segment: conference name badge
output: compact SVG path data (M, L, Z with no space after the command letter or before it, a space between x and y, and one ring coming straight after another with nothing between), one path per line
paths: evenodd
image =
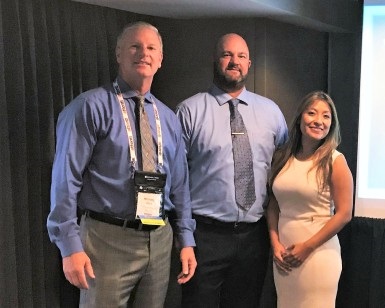
M166 182L166 174L160 173L139 171L135 171L134 177L136 200L136 218L141 220L141 223L147 225L165 225L164 218L165 218L164 203L164 189Z

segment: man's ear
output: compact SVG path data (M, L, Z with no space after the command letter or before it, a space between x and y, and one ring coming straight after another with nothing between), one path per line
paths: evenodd
M120 63L120 48L118 45L115 50L116 60L119 65Z
M160 59L159 69L161 67L163 60L163 52L161 52Z

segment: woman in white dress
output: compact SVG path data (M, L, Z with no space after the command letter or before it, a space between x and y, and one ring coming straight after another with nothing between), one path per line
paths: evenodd
M352 175L343 154L336 150L340 140L339 124L335 106L331 98L325 92L317 91L309 94L302 100L290 131L289 140L282 148L278 150L273 158L270 183L271 191L270 202L266 211L274 262L274 279L277 292L277 307L282 308L325 308L334 307L342 265L341 261L340 246L337 234L352 217L353 183Z

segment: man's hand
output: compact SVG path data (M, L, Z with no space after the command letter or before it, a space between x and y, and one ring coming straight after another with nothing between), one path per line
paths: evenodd
M177 280L179 284L183 284L189 281L194 274L197 266L197 264L193 247L186 247L181 250L180 254L180 258L182 265L182 270L180 274L178 275Z
M94 279L95 277L92 266L91 267L91 262L89 258L85 252L78 252L63 258L63 271L67 280L73 285L81 289L88 289L88 285L86 275Z

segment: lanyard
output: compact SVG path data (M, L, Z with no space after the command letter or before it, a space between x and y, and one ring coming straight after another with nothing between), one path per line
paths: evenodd
M121 91L117 82L117 80L113 81L113 86L119 103L123 118L127 134L130 153L131 163L135 169L137 159L135 149L135 145L134 141L133 134L126 107ZM158 165L161 170L163 166L163 144L162 137L161 124L158 110L155 102L151 96L152 104L154 111L156 125L157 137L157 145Z

